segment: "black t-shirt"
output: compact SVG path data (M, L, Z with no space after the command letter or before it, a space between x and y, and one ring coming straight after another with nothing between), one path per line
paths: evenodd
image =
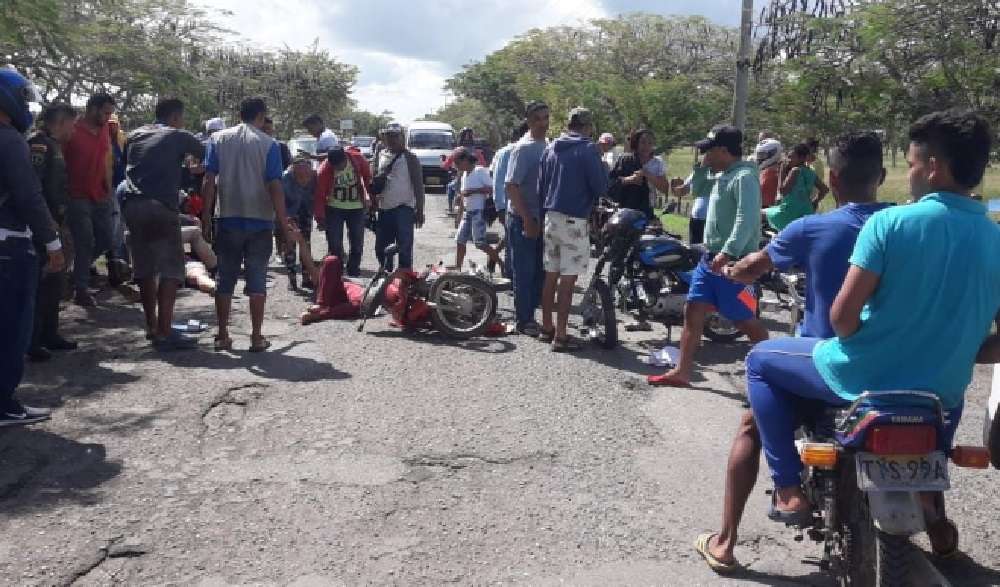
M182 184L182 166L188 154L200 159L204 158L204 146L191 132L159 124L141 127L129 135L126 147L127 166L126 170L127 190L127 197L137 196L154 198L162 202L171 210L177 210L179 205L178 193Z
M610 174L609 198L619 203L621 207L643 211L649 219L653 218L653 210L650 201L650 190L648 181L644 178L641 184L626 184L621 181L643 168L634 154L626 154L619 158Z

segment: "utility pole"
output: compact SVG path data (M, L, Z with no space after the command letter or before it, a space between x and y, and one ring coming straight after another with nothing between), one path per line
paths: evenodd
M746 131L750 68L750 55L752 39L753 0L743 0L742 5L741 32L737 60L737 72L733 110L733 124L742 131Z

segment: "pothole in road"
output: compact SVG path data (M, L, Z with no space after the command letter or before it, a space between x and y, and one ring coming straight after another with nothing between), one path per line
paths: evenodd
M212 402L202 413L202 420L206 429L212 431L225 428L229 428L239 425L246 416L247 407L251 402L262 398L263 390L270 386L262 383L250 383L229 388Z

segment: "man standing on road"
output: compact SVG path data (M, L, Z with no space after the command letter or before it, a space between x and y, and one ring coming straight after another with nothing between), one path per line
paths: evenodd
M302 238L305 247L311 247L311 234L313 222L313 196L318 182L310 159L300 156L293 159L292 163L283 173L281 182L285 201L286 214L294 223ZM296 267L299 263L296 241L284 239L284 230L278 226L275 231L276 241L280 246L284 264L289 274L289 290L297 291ZM302 288L314 289L315 285L307 268L302 267Z
M507 261L501 265L503 277L510 278L512 274L509 246L509 238L506 234L506 215L509 205L506 193L506 178L512 151L518 142L528 131L527 123L523 123L513 130L509 143L496 152L490 166L493 183L493 195L499 222L504 228L505 236L497 247L497 251L503 251ZM494 271L491 266L488 272Z
M50 410L24 406L14 397L24 372L24 356L30 345L32 334L36 290L38 286L40 265L32 239L43 243L49 260L44 270L53 273L62 272L65 263L54 221L48 210L41 186L32 167L29 147L23 135L31 126L33 120L28 101L38 102L40 98L29 81L12 69L0 68L0 281L0 357L0 427L36 423L50 418Z
M805 313L799 335L806 337L830 338L836 335L830 322L830 309L848 271L849 259L859 232L871 215L889 206L876 201L878 190L885 177L882 143L875 133L852 133L839 137L830 153L831 187L839 209L825 214L807 216L791 223L763 250L752 254L723 271L727 278L749 285L773 269L785 271L797 266L805 271L807 288ZM755 484L759 467L761 442L752 412L746 411L743 416L731 449L727 469L722 529L716 534L706 534L699 537L696 547L712 568L722 573L734 571L739 567L734 556L738 527L746 503Z
M95 301L89 292L90 268L94 260L113 246L113 235L111 170L109 166L109 154L111 149L108 122L115 109L115 100L109 94L95 94L88 100L84 116L76 122L73 135L63 149L68 172L70 188L70 200L68 210L68 223L72 237L75 254L73 274L73 284L75 291L75 303L85 307L95 306Z
M505 189L509 205L506 230L510 249L508 263L512 270L516 326L518 332L531 337L539 336L540 328L535 319L535 313L540 303L543 286L542 245L541 232L542 208L538 190L538 177L541 158L547 145L546 138L549 127L550 112L546 103L535 101L526 106L526 123L529 129L528 133L522 137L511 151L509 166L505 179Z
M593 130L592 116L589 110L575 107L568 115L567 131L545 149L542 159L539 175L539 192L544 201L544 256L545 282L542 295L543 321L541 339L551 339L553 352L571 352L581 349L580 345L567 334L568 315L572 304L573 289L578 277L586 273L590 249L588 221L597 199L607 192L609 179L598 149L590 140ZM557 314L556 323L551 319L554 309ZM558 308L556 295L558 288Z
M29 138L32 165L42 186L42 192L50 213L59 228L63 225L68 204L68 179L61 144L67 142L72 134L77 112L73 107L67 104L52 104L42 112L40 129ZM37 292L34 330L28 356L32 361L44 361L52 357L50 351L76 350L77 343L66 340L59 333L59 306L65 287L65 272L61 270L56 272L44 271L44 261ZM40 259L47 259L44 242L35 240L36 250Z
M261 332L266 301L266 281L268 264L273 250L272 235L277 217L278 226L287 231L289 226L281 184L282 175L280 149L275 141L261 130L268 109L262 98L248 98L240 104L241 124L215 134L206 156L206 174L202 193L204 197L203 228L210 230L217 189L219 205L215 243L218 260L218 279L215 299L219 331L215 339L215 350L232 350L228 327L232 298L241 267L245 268L246 291L249 296L252 330L250 352L264 352L270 345Z
M397 125L390 125L383 132L387 147L380 155L378 166L379 173L387 178L385 190L377 196L379 209L376 237L376 255L380 263L391 269L393 264L391 259L385 259L384 249L395 242L398 246L399 268L413 269L414 228L423 226L425 196L421 164L418 158L404 146L402 128Z
M317 139L316 148L316 155L311 157L315 160L324 160L327 156L327 152L332 148L340 145L340 139L334 132L326 127L323 118L317 114L313 114L304 119L302 123L310 134Z
M358 150L335 147L331 150L327 159L320 167L313 203L313 207L317 220L323 227L326 233L329 254L346 261L346 275L359 278L361 261L363 257L365 229L368 210L373 207L369 190L372 178L370 165ZM345 225L349 246L349 253L345 256L343 243Z
M707 138L697 143L697 147L704 155L703 160L718 177L713 188L708 207L705 236L706 254L693 273L687 301L678 365L663 375L647 377L649 384L660 386L689 387L694 365L694 357L700 343L706 318L714 309L729 320L754 343L767 339L768 332L756 317L757 302L750 287L731 280L720 274L726 265L756 251L760 241L760 186L755 163L742 161L743 132L733 126L719 125L711 130Z
M184 105L181 100L168 98L159 100L155 108L155 122L133 131L128 137L126 148L125 201L123 212L129 231L129 246L132 252L134 277L138 283L145 317L147 336L157 350L189 349L196 346L196 340L183 336L172 329L174 307L178 289L185 279L185 269L178 196L184 162L189 156L200 160L205 156L203 144L191 133L184 129Z

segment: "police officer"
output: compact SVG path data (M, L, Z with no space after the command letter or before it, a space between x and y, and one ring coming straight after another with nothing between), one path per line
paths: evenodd
M33 423L49 419L50 410L24 406L13 397L23 375L25 354L30 344L33 330L35 296L38 284L40 263L32 241L33 237L44 243L48 261L45 270L51 272L63 271L65 264L60 241L32 165L29 148L24 136L34 120L28 103L41 100L28 80L11 68L0 68L0 284L0 407L0 427Z
M67 104L52 104L42 112L39 129L28 138L32 164L42 187L42 193L57 227L62 226L68 204L68 181L65 161L63 157L60 144L69 140L77 114L75 109ZM65 272L42 272L37 292L34 331L28 357L33 361L45 361L52 357L50 351L76 350L77 344L63 338L59 333L59 305L65 285ZM44 266L45 260L45 243L35 239L35 247Z

